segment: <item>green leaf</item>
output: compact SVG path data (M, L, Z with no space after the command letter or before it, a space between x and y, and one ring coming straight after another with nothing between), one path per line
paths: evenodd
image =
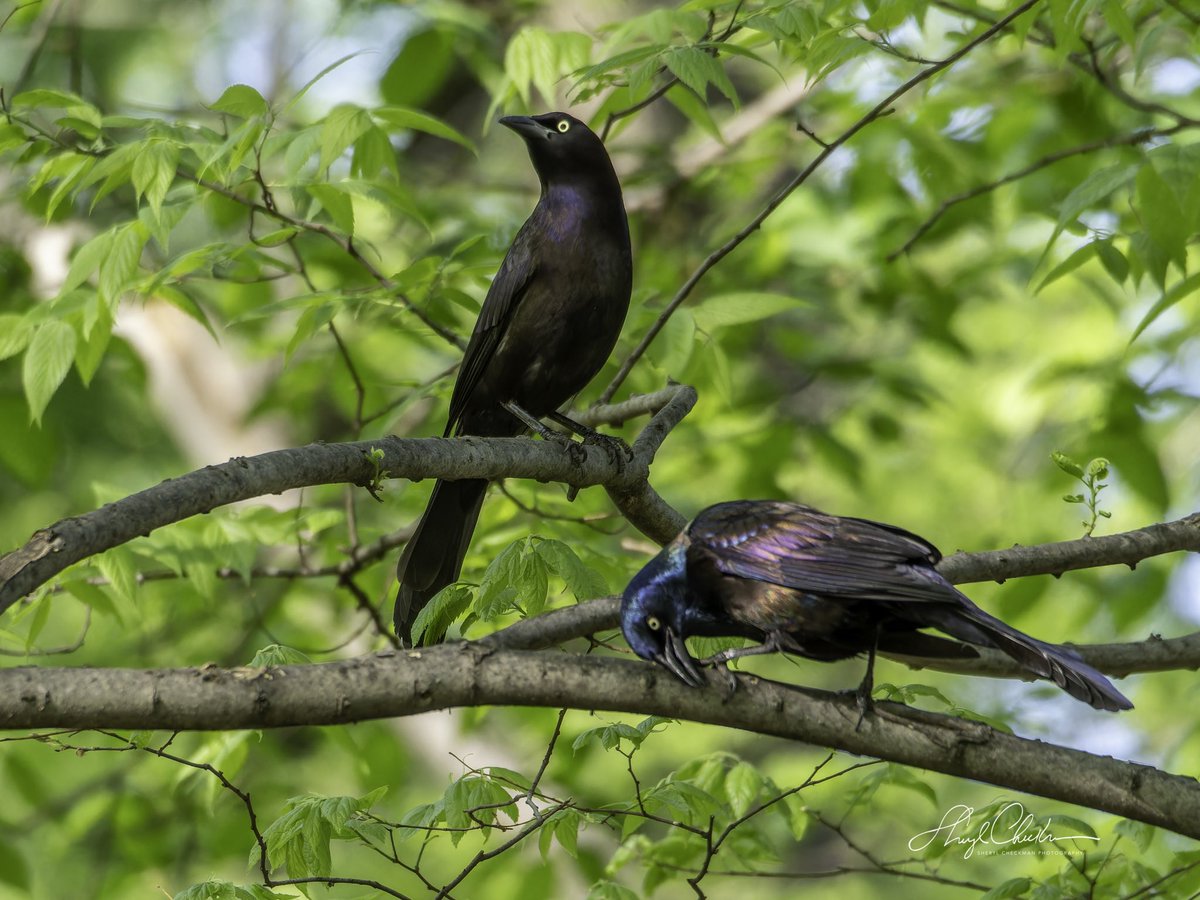
M786 796L780 805L794 840L799 841L805 837L812 819L804 803L796 793Z
M340 185L330 184L314 184L306 186L306 191L317 200L338 228L349 236L354 234L355 223L353 206L351 197Z
M1097 247L1098 255L1105 269L1118 284L1123 283L1129 275L1130 267L1128 261L1122 252L1115 247L1110 239L1095 241Z
M0 360L14 356L26 348L34 332L34 325L27 320L25 316L11 313L0 314Z
M724 139L717 124L713 118L708 105L694 93L677 85L668 90L664 97L695 125L717 141L724 143Z
M41 324L34 333L25 352L22 373L23 386L32 421L40 425L43 414L50 400L63 381L75 357L76 334L71 325L59 320L50 320Z
M372 116L388 127L388 131L399 130L418 130L456 143L477 154L475 144L455 129L436 118L420 111L398 106L380 107L372 111Z
M291 665L306 665L312 662L311 658L299 650L279 644L270 644L258 650L247 665L252 668L259 667Z
M285 104L282 111L286 112L293 108L307 93L311 88L329 74L349 61L367 52L363 49L346 55L326 66L301 87L299 91Z
M443 635L449 627L464 614L471 604L475 593L469 588L461 585L453 584L442 589L422 608L414 621L412 628L414 644L432 643Z
M708 84L712 84L733 103L737 104L737 94L720 62L709 53L694 46L672 48L663 55L662 60L670 72L702 99L706 97Z
M1011 878L989 890L981 896L979 900L1007 900L1024 896L1032 886L1032 880L1027 877Z
M1045 276L1035 289L1034 294L1039 293L1048 285L1077 269L1097 254L1099 241L1092 241L1077 249Z
M582 820L580 814L572 809L563 809L554 814L552 818L553 832L554 837L563 848L566 853L574 859L579 859L578 846L578 833Z
M80 337L74 359L76 370L85 386L89 385L103 358L111 337L114 322L107 306L97 297L92 297L92 302L96 308L97 315L96 321L86 337Z
M535 551L552 573L561 578L578 602L606 595L609 591L608 586L603 576L595 570L585 565L572 548L563 542L543 538L535 543Z
M1060 451L1053 451L1051 454L1051 459L1058 468L1082 481L1084 476L1084 471L1081 465L1064 453Z
M352 104L340 104L330 111L321 125L320 138L320 169L325 170L367 131L373 127L370 115L366 110Z
M587 64L592 40L585 35L570 32L550 33L536 26L524 26L512 37L505 50L504 69L526 107L531 103L530 87L536 87L546 104L553 106L557 105L555 86L564 73L576 70Z
M104 578L108 581L114 593L130 607L136 600L137 580L136 570L131 557L126 549L118 547L110 550L94 558L94 562Z
M225 881L213 880L191 886L175 895L171 900L294 900L295 895L274 892L260 885L238 885Z
M148 238L148 231L141 222L131 222L114 229L113 239L106 257L100 261L98 283L99 293L102 300L109 303L117 301L122 293L129 285L138 271L140 258Z
M1140 163L1111 166L1094 171L1070 192L1062 202L1056 227L1047 247L1053 244L1063 229L1076 220L1081 213L1097 205L1119 189L1133 181L1141 167Z
M1176 283L1161 296L1144 315L1135 328L1129 340L1130 345L1155 321L1166 311L1200 287L1200 273L1196 273Z
M1139 851L1144 854L1148 851L1157 833L1156 829L1146 824L1131 820L1120 820L1115 827L1116 833L1132 841Z
M98 614L112 617L120 623L121 619L120 614L109 596L98 586L82 580L74 580L63 583L64 589L81 602Z
M0 123L0 153L13 148L26 144L28 139L25 133L21 128L14 124Z
M709 297L691 311L697 328L709 332L718 328L755 322L783 312L808 306L807 301L784 295L761 292L738 292Z
M1091 838L1095 838L1097 835L1093 828L1087 823L1082 820L1071 816L1060 814L1054 814L1045 817L1045 822L1052 826L1058 825L1063 827L1072 831L1072 836L1081 836Z
M293 334L288 343L285 352L285 365L290 361L296 349L332 320L336 312L336 307L328 303L322 303L305 309L296 324Z
M215 111L229 114L239 118L249 119L264 115L269 111L269 105L259 92L251 86L243 84L234 84L226 89L218 100L209 108Z
M47 107L68 108L77 107L94 108L80 97L75 94L63 91L48 89L36 89L16 94L11 101L13 108L34 108Z
M1108 25L1127 46L1133 47L1137 44L1136 28L1126 9L1124 0L1104 0L1102 8L1104 18Z
M489 564L482 578L474 607L475 614L483 621L489 621L507 612L519 603L529 615L535 614L544 607L548 589L548 571L546 561L532 548L530 539L521 539L509 545Z
M115 238L115 229L110 229L94 237L78 249L72 260L65 280L60 290L59 297L64 296L78 287L91 276L110 255Z
M1174 191L1152 166L1143 166L1136 177L1136 197L1145 231L1162 250L1169 260L1176 262L1182 270L1186 267L1186 244L1191 235L1188 219L1180 205L1179 199Z
M288 811L263 831L263 838L268 848L268 861L272 869L284 864L292 878L321 877L331 874L330 842L335 836L341 838L353 835L345 828L352 815L369 810L380 798L386 789L380 788L362 797L306 795L289 799L287 803ZM256 868L259 860L259 848L256 842L251 850L249 864Z
M445 82L447 77L454 69L457 59L455 51L455 36L447 29L428 27L407 36L398 54L380 80L380 91L387 102L416 107L425 104Z
M751 764L744 762L738 762L727 774L725 780L725 792L735 817L740 817L748 811L758 796L763 786L763 777Z
M140 198L144 196L156 215L161 211L162 202L175 178L180 152L180 148L173 143L160 140L147 141L133 162L131 175L136 197Z

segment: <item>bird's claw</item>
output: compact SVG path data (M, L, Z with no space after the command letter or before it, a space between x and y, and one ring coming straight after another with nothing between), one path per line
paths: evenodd
M573 465L580 466L586 458L586 450L580 443L575 441L570 435L563 432L546 429L542 434L543 439L560 445L568 455Z
M565 448L573 465L581 467L587 456L585 447L580 443L574 441L568 436L566 442Z
M626 441L617 436L606 435L598 432L586 433L582 438L582 445L596 445L604 450L608 456L610 461L617 469L619 474L623 472L626 464L632 461L634 457L633 450Z
M701 667L712 667L723 674L728 688L726 698L731 698L737 690L738 682L736 675L728 666L728 662L731 658L726 651L721 651L698 662Z

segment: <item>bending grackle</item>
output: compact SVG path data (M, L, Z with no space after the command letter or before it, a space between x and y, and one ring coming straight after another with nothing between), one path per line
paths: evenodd
M1133 706L1108 680L1066 648L1036 640L984 612L935 571L941 553L923 539L897 527L856 518L836 517L797 503L769 501L733 501L710 506L630 581L622 601L622 630L637 655L659 663L689 685L700 686L705 682L684 641L689 636L742 636L762 642L759 646L721 652L710 661L719 662L754 653L782 651L828 662L868 653L868 671L858 695L865 709L869 702L875 649L917 657L977 657L970 644L1000 649L1033 674L1049 679L1072 696L1102 710L1126 710ZM921 632L921 628L936 628L959 641L951 641Z
M620 185L603 143L583 122L563 112L509 117L499 120L523 138L542 187L539 202L516 236L487 293L454 386L444 435L516 436L531 427L546 437L552 434L537 420L546 415L593 439L597 435L558 414L556 409L580 391L603 366L617 339L627 313L632 285L632 261L629 232ZM398 564L399 588L394 617L396 632L408 643L416 616L434 594L457 579L484 498L486 480L437 481L426 509Z

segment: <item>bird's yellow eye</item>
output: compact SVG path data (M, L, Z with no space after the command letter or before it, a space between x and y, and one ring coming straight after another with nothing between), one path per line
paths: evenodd
M564 119L560 121L557 125L557 130L561 133L565 133L569 130L570 126L570 122Z
M645 621L648 628L651 630L656 632L660 630L661 626L660 620L654 616L648 616Z

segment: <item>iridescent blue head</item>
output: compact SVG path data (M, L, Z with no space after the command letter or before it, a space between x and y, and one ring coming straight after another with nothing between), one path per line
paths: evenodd
M685 617L688 606L687 597L686 566L687 538L681 535L661 552L634 576L624 592L621 610L622 631L628 643L639 657L658 663L689 685L702 686L706 683L695 660L689 654L684 640Z

